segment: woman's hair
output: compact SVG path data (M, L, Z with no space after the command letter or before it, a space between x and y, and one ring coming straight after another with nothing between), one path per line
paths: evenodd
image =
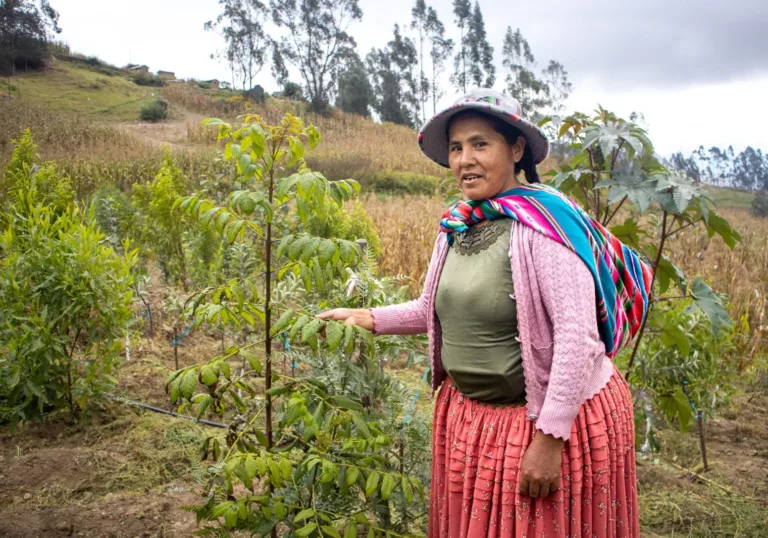
M506 142L510 145L515 144L519 136L524 136L520 130L493 115L484 113L474 110L465 110L454 115L448 122L446 136L449 140L450 125L457 119L463 117L479 117L491 123L494 130L503 136ZM521 160L515 164L515 174L519 174L521 170L525 173L527 183L539 183L540 179L527 142Z

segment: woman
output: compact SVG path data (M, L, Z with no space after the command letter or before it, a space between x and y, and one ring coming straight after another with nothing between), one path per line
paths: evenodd
M431 499L429 537L634 537L639 535L635 469L633 409L628 386L610 359L634 332L647 307L648 270L635 256L554 189L540 186L535 166L547 156L550 144L539 129L522 118L518 101L482 88L467 95L427 122L418 138L424 154L451 170L467 200L444 214L421 298L405 304L373 309L335 309L319 316L361 326L378 334L412 334L428 332L434 389L440 388L434 411ZM528 187L517 180L523 170Z

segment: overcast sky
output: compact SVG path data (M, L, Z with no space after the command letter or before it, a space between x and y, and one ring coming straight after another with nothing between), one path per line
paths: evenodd
M738 152L749 145L768 151L768 0L645 0L641 3L612 0L551 0L547 2L480 0L490 42L494 47L497 66L496 90L504 89L501 50L506 27L519 28L529 42L540 68L554 58L564 65L575 88L567 104L568 110L593 111L599 104L626 117L633 111L642 112L656 149L665 156L675 151L689 152L701 145L733 146ZM174 70L178 77L230 79L228 68L209 57L223 46L218 36L203 30L203 24L218 15L218 0L50 0L61 16L62 37L75 51L97 56L113 64L145 63L153 70ZM408 25L413 0L360 0L364 20L349 27L362 57L373 47L382 47L391 38L393 24ZM458 39L450 0L426 0L436 8L451 37ZM258 81L270 92L277 89L266 67ZM450 104L448 97L440 105Z

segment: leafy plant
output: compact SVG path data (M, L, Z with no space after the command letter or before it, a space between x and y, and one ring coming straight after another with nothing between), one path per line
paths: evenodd
M380 356L371 334L360 328L316 319L314 314L332 302L350 305L382 297L367 268L360 264L360 246L346 238L313 236L310 220L320 225L360 190L354 180L331 181L306 167L304 155L321 141L317 129L288 114L279 125L268 125L257 116L247 116L238 129L215 119L207 123L220 127L220 137L227 140L225 156L236 164L235 188L223 206L196 195L177 202L179 208L218 230L228 241L258 254L258 264L247 265L224 285L203 290L193 297L191 312L198 323L230 324L242 333L241 340L210 361L173 372L166 384L172 401L201 415L208 411L232 416L232 426L224 439L208 438L203 445L203 456L213 460L204 504L193 508L199 520L217 524L201 532L224 534L227 528L253 532L305 536L357 536L358 530L374 535L402 535L417 530L427 511L408 506L424 491L419 478L429 476L422 463L428 426L419 420L403 422L404 409L412 396L379 367ZM364 297L343 292L350 269L359 268L359 281L368 280ZM279 375L274 367L278 343L299 371L292 375ZM248 364L237 374L230 361L239 358Z
M751 207L751 212L753 216L765 218L768 217L768 194L764 191L758 191L755 195L752 202Z
M153 122L160 121L167 118L168 114L168 108L161 103L156 101L151 103L150 103L143 106L140 113L140 119L143 121L149 121Z
M579 201L593 217L626 244L638 250L649 260L654 271L648 311L631 350L627 350L619 359L626 361L626 376L634 385L651 390L658 398L667 393L645 374L662 360L680 367L675 372L688 377L687 382L695 386L703 383L702 372L711 372L711 365L702 365L711 358L698 345L705 341L700 334L702 325L708 326L713 336L708 341L713 343L721 332L732 325L722 301L704 280L697 278L691 283L680 268L673 264L667 255L674 237L685 229L696 226L705 228L710 237L717 233L731 249L741 237L718 213L710 196L689 177L664 167L654 155L651 142L643 129L601 108L593 118L578 113L564 119L559 135L570 137L575 155L570 162L547 174L555 185ZM655 404L665 410L668 418L677 417L683 424L687 406L673 407L658 399ZM687 305L684 316L676 305L681 302ZM652 342L642 338L647 331L653 334ZM631 370L637 359L640 370ZM618 218L624 219L621 223L613 223Z
M3 210L3 221L7 223L0 241L0 346L0 399L11 424L34 419L53 409L68 408L72 419L93 400L116 382L112 373L121 350L121 339L131 317L132 283L131 269L137 253L124 244L124 256L117 255L94 223L94 210L84 213L72 203L59 208L44 202L47 197L49 181L54 171L51 167L28 168L25 158L30 147L28 140L17 145L6 175L22 179L27 173L30 181L18 181L12 204Z
M141 227L138 231L142 244L150 247L163 271L166 280L180 282L185 288L189 285L184 244L184 234L191 226L190 219L174 212L174 205L184 193L186 181L181 170L174 164L170 150L165 155L164 163L151 183L144 185L136 185L132 198L133 205L142 217Z

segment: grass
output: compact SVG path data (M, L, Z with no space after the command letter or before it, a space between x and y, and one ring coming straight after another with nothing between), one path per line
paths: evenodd
M754 198L754 193L733 189L710 186L706 186L706 190L710 193L718 208L725 208L750 209Z
M124 77L106 75L72 63L53 60L49 71L21 74L10 78L11 94L16 98L37 103L44 103L51 109L56 111L73 112L95 120L104 121L129 121L138 119L142 106L160 97L159 88L148 88L140 87ZM8 94L8 79L1 79L0 84L0 94Z

